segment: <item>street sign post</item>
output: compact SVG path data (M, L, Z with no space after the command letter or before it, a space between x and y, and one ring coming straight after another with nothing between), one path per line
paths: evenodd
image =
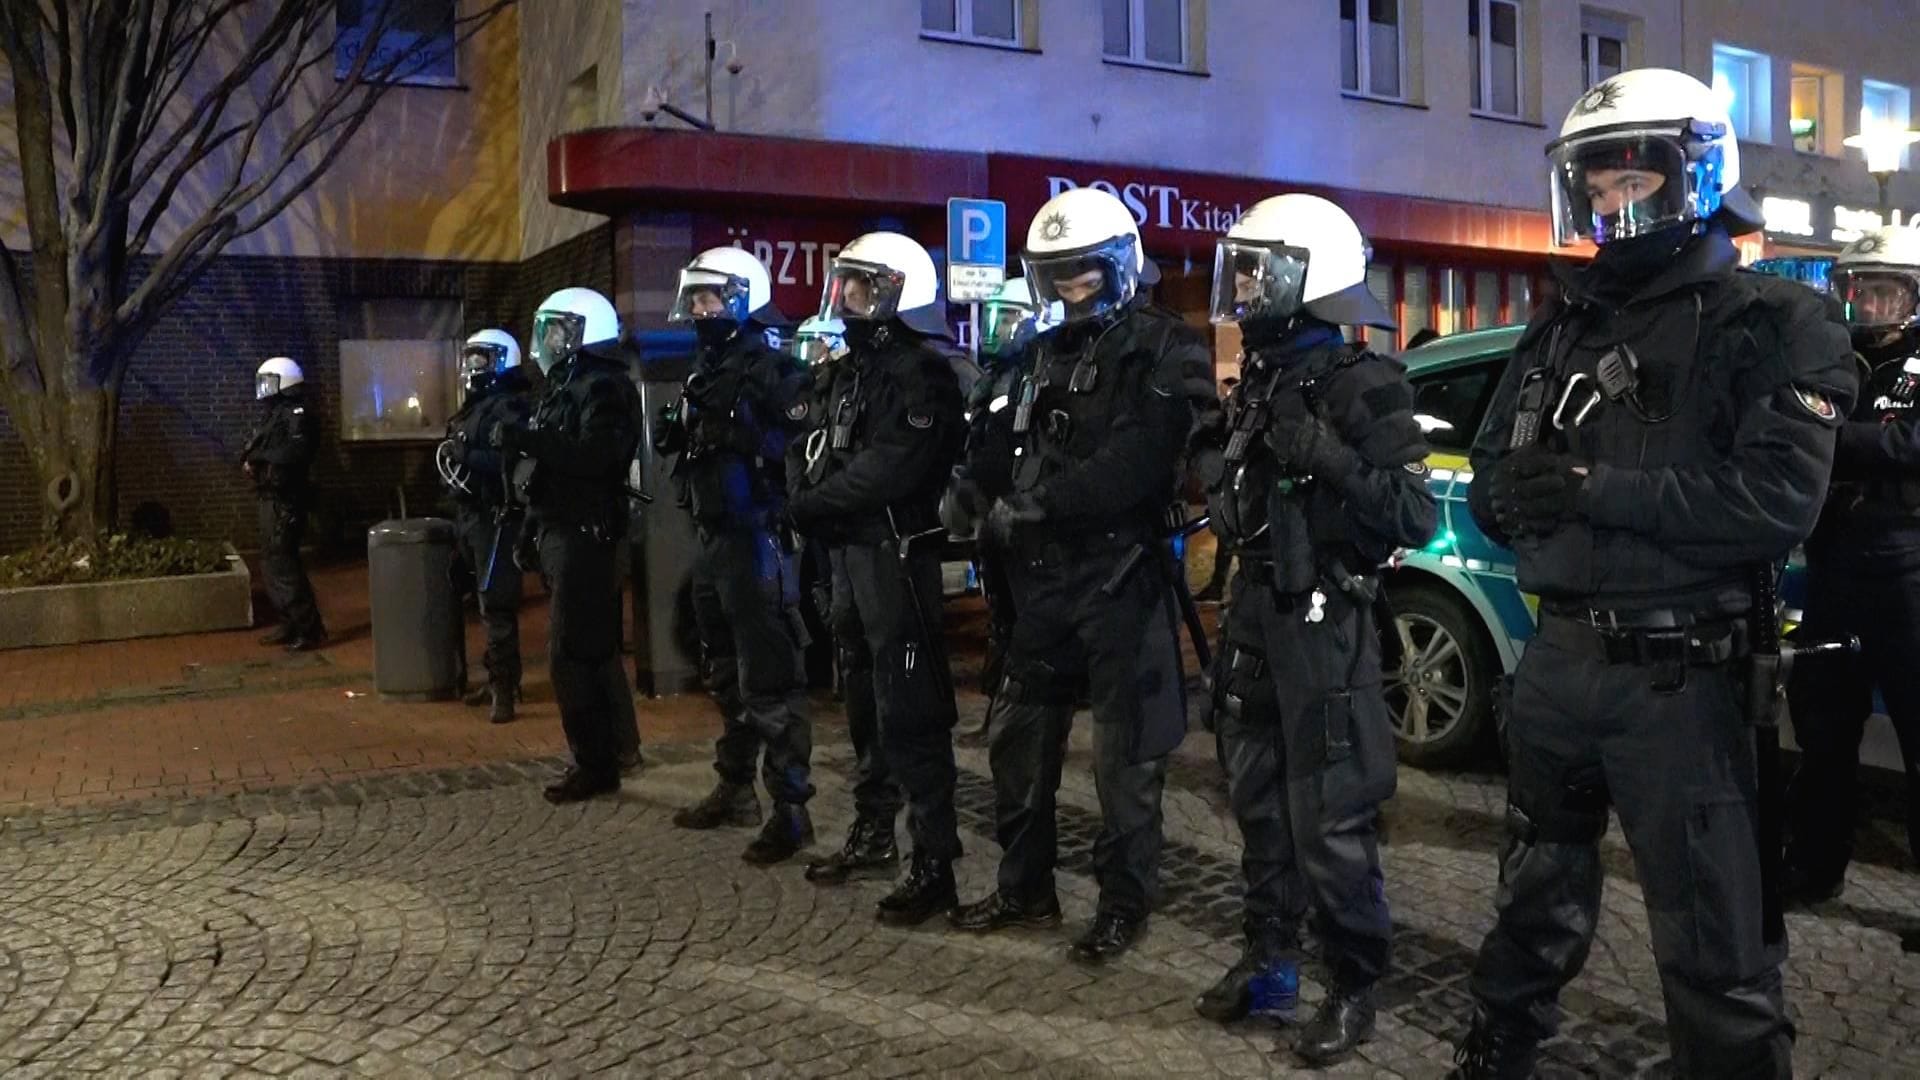
M970 304L971 352L977 357L979 333L979 302L993 296L1004 282L1007 247L1006 207L1003 201L965 198L949 198L948 203L947 293L949 302L964 302Z

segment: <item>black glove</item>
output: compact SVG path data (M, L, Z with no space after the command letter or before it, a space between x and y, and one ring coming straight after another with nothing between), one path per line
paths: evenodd
M957 468L953 480L940 499L938 510L941 523L952 537L973 537L982 516L989 508L978 484Z
M1297 393L1284 393L1273 399L1266 435L1268 445L1281 469L1297 475L1310 475L1337 483L1345 479L1359 468L1359 457L1326 422L1311 412L1303 396Z
M1017 493L995 501L987 516L987 530L995 541L1004 546L1010 544L1015 527L1034 524L1044 521L1047 515L1034 493Z
M1580 516L1578 496L1586 481L1586 471L1565 455L1539 451L1513 455L1511 502L1524 527L1538 533L1549 531L1555 524Z
M1516 461L1524 459L1528 452L1524 450L1503 458L1479 475L1473 487L1475 495L1484 488L1487 506L1499 531L1508 539L1516 538L1528 532L1528 525L1519 513L1516 494L1517 472Z

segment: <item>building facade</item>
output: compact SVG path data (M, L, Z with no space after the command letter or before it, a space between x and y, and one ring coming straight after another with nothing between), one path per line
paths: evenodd
M533 303L550 288L582 283L608 290L632 326L662 327L678 267L703 246L738 242L768 262L780 308L797 318L813 311L830 255L857 233L881 227L911 232L943 256L946 199L965 195L1006 201L1016 249L1032 210L1066 185L1107 187L1130 205L1164 277L1156 298L1203 324L1213 239L1251 202L1282 191L1313 190L1349 208L1374 246L1370 281L1402 326L1373 340L1392 349L1423 328L1442 333L1526 318L1543 283L1550 246L1544 149L1572 101L1597 79L1631 66L1676 66L1715 83L1736 115L1746 180L1769 210L1769 231L1745 243L1747 256L1826 253L1881 211L1878 184L1844 139L1867 125L1907 126L1920 57L1909 48L1920 0L1854 0L1834 6L1775 0L883 0L855 6L828 0L527 0L461 48L444 80L396 88L346 156L274 226L240 242L151 336L128 384L119 462L122 513L146 500L167 506L180 532L251 540L250 506L233 461L250 416L251 371L264 356L286 352L306 365L330 424L320 475L326 531L351 544L365 522L433 499L432 442L453 399L453 343L485 324L525 331ZM18 442L0 419L0 549L28 538L38 498ZM16 165L0 149L0 244L24 249ZM1920 211L1920 184L1904 169L1888 177L1885 218ZM1232 372L1238 341L1214 334L1222 375ZM0 128L12 120L0 80Z

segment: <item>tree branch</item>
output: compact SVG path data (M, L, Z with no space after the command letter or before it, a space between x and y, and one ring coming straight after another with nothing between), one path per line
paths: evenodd
M292 87L281 93L282 79L277 80L245 133L241 163L219 195L198 215L119 308L115 321L126 326L148 325L148 314L184 292L231 240L264 227L310 188L336 159L392 86L396 73L411 61L410 74L430 59L402 53L378 66L370 78L367 69L380 35L387 27L391 9L384 5L350 71L328 95L281 140L273 160L247 183L244 166L261 129L286 101ZM515 0L490 0L479 12L456 19L453 46L456 50ZM293 173L292 185L272 197L246 222L240 216ZM292 67L300 73L333 53L330 45L326 51L296 62ZM295 166L316 147L322 147L316 164L296 171Z

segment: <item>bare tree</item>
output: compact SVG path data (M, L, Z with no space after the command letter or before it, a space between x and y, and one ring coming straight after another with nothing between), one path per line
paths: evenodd
M0 400L22 438L43 491L46 534L87 539L111 522L116 425L123 382L139 345L170 304L188 290L230 242L261 229L308 191L345 149L394 83L445 57L446 37L434 48L378 49L418 0L361 0L366 31L347 71L332 70L343 29L335 25L337 0L0 0L0 54L11 71L20 169L32 258L26 266L0 245ZM452 28L454 46L470 37L514 0L465 0ZM144 253L152 260L136 279L134 261ZM163 221L178 231L156 244Z

